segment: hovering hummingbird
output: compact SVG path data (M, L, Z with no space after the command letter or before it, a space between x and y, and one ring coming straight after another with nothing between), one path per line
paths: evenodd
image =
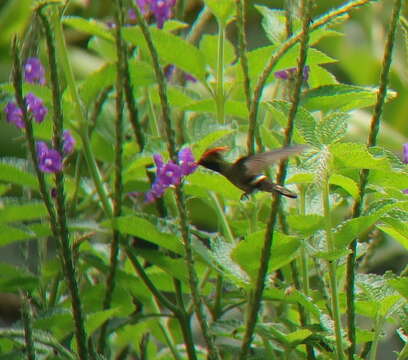
M228 149L228 147L217 147L207 150L202 156L198 162L198 164L219 173L224 176L237 187L246 192L241 196L241 200L256 190L268 192L277 192L289 198L297 198L296 194L282 186L271 182L263 172L269 166L292 155L300 154L307 146L299 145L295 145L282 148L277 150L269 151L248 156L241 157L233 163L226 161L223 157L222 153Z

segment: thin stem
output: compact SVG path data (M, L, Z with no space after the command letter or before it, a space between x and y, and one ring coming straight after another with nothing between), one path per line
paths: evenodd
M29 297L21 294L23 298L22 315L22 319L24 327L25 346L25 350L27 355L27 360L35 360L36 358L33 337L32 316L31 305L30 307Z
M225 124L225 104L224 81L224 51L225 29L224 27L219 21L218 26L218 41L217 62L217 66L216 77L217 85L216 96L217 114L218 124Z
M68 89L73 100L75 109L75 114L78 121L76 125L76 129L81 139L83 147L83 152L92 178L99 196L106 215L110 218L112 218L112 205L109 198L108 193L105 187L99 170L92 152L88 130L88 124L79 94L68 55L68 52L63 33L62 24L55 9L52 14L53 29L59 54L59 58L67 83Z
M214 192L210 192L209 194L214 204L218 219L219 220L221 224L222 232L227 240L231 245L234 241L234 237L233 235L227 219L219 201L218 197Z
M275 192L272 196L271 210L261 254L260 265L258 272L254 290L250 295L248 307L249 312L247 317L244 336L239 356L239 360L245 360L247 356L252 340L259 313L270 258L273 241L274 229L277 222L281 199L280 195ZM306 61L309 38L310 10L310 2L307 0L302 0L302 4L304 11L303 31L302 32L303 36L301 44L292 105L289 113L288 122L285 131L284 146L289 145L292 141L294 129L294 122L299 104L301 87L303 79L303 71ZM277 184L283 184L285 180L287 172L287 161L282 161L279 166L277 176Z
M188 270L190 288L196 315L200 325L210 358L213 360L219 359L219 355L213 339L209 333L209 329L199 291L198 278L194 266L193 252L192 247L186 207L181 185L175 188L177 207L179 215L181 232L184 245L186 262ZM157 80L163 120L165 127L165 132L169 153L172 160L176 162L177 158L175 135L171 122L170 112L170 108L167 96L167 86L164 75L159 62L157 51L153 43L149 29L138 7L135 7L136 15L151 56L154 70Z
M392 60L392 55L395 42L395 36L402 4L402 0L395 0L391 23L389 30L385 47L382 71L380 78L380 85L377 97L377 101L375 107L370 126L370 130L367 142L367 147L371 147L376 145L378 132L380 127L381 117L385 101L388 85L390 68ZM348 351L348 356L349 360L353 360L356 349L355 305L355 282L356 260L357 238L349 244L350 253L347 258L346 292L347 298L347 315L348 337L350 344ZM353 206L352 218L356 218L361 215L365 194L365 190L368 181L369 169L362 169L360 173L359 192L359 197L355 202Z
M369 360L376 360L377 358L377 350L381 335L381 331L383 324L384 318L381 316L377 314L375 320L375 330L372 342L370 349L370 353Z
M237 17L238 39L238 55L240 59L240 62L244 79L244 89L248 111L250 109L251 105L250 81L249 74L247 54L247 45L245 29L246 13L246 0L236 0Z
M339 302L339 296L338 292L336 275L337 267L337 261L329 261L328 263L331 294L331 305L335 329L336 343L336 354L338 360L344 360L344 355L341 328L341 318ZM326 176L322 185L322 195L325 224L325 228L327 247L329 253L333 252L335 249L334 241L332 231L332 223L329 199L329 187L328 176Z
M72 248L70 242L70 236L67 224L66 207L64 189L64 173L62 171L55 173L57 219L58 223L61 253L63 261L63 267L71 297L75 328L75 332L79 355L81 359L86 360L89 356L87 342L87 336L85 328L85 319L79 294L79 290L73 258ZM54 118L54 127L53 142L56 150L63 155L63 117L61 101L62 97L57 65L56 50L52 29L47 17L40 11L40 16L44 26L47 45L50 68L52 91ZM54 8L50 10L54 13Z
M192 24L191 29L187 36L186 35L186 40L191 43L194 44L197 42L201 35L203 31L204 25L208 22L212 15L211 11L205 5L197 17L195 22Z
M116 94L116 108L115 131L115 151L114 174L115 178L114 183L113 208L113 215L115 218L121 216L122 212L122 205L123 185L122 181L123 159L123 89L125 81L126 73L123 68L127 68L124 64L126 56L126 51L122 39L121 32L123 21L123 5L121 0L116 0L116 41L118 58L117 65ZM110 263L109 272L107 278L105 296L103 302L103 309L109 309L111 306L112 299L115 288L115 283L118 264L120 233L117 229L113 229L113 234L110 252ZM104 355L107 341L107 333L109 322L108 319L101 328L97 352Z
M249 125L247 141L248 154L253 154L255 151L255 138L257 123L257 118L260 101L264 87L268 78L279 60L286 52L304 37L304 30L285 41L273 55L265 67L263 72L260 76L254 88L249 116ZM323 26L334 19L347 13L354 9L362 6L374 0L361 0L346 4L319 18L310 25L310 31L313 31Z

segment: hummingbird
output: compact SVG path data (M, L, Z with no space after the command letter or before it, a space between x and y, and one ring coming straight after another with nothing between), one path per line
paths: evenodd
M233 184L245 192L241 197L242 200L255 191L262 191L271 193L276 192L290 198L297 198L297 194L278 184L274 183L262 172L268 167L274 163L285 159L292 155L300 154L307 147L303 145L294 145L275 150L242 157L231 163L225 160L222 153L228 150L228 147L217 147L209 149L203 154L197 164L219 173L225 177Z

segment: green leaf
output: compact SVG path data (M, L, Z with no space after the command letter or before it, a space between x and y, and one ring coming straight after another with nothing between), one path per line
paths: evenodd
M32 291L36 289L39 285L39 278L24 270L4 263L0 263L0 292L16 292L21 290Z
M44 217L48 215L45 205L41 202L30 202L32 203L16 204L8 204L0 210L0 223L7 223L20 221L25 220L32 220Z
M14 227L9 226L4 224L0 224L0 247L8 245L15 242L23 241L37 237L36 236L36 234L30 231L25 231L21 229Z
M236 200L239 200L242 193L238 188L233 185L223 176L213 172L211 173L208 171L204 170L202 171L197 171L188 177L188 183L191 185L186 185L186 190L188 194L189 190L189 186L196 186L203 189L207 191L212 191L221 194L225 198Z
M408 226L407 224L396 219L392 219L392 218L387 217L383 219L383 220L386 225L377 225L377 229L378 228L395 239L397 241L407 250L408 250Z
M356 182L350 178L339 174L332 174L330 177L329 182L330 184L339 186L343 188L345 190L355 199L357 199L359 195L359 188Z
M14 159L7 161L3 159L0 162L0 181L21 185L36 190L38 189L38 182L36 177L32 174L24 170L26 166L26 162L19 160Z
M321 121L319 123L316 128L316 136L321 144L331 144L340 140L346 135L348 122L350 115L346 113L330 113Z
M211 132L193 145L193 153L196 159L199 159L208 148L221 139L230 134L233 133L233 130L226 129L224 130L218 130Z
M286 30L286 16L284 10L271 9L265 6L255 5L255 7L261 14L263 16L262 21L262 25L268 39L273 43L280 43L286 40L287 35Z
M107 320L111 318L116 315L119 311L116 307L112 309L104 310L98 312L90 313L92 314L87 314L86 323L86 331L88 335L90 335L100 327Z
M324 224L324 217L320 215L288 215L287 218L288 223L291 228L301 233L302 235L307 236L312 234L316 231L321 229Z
M191 111L209 113L214 114L217 112L215 100L213 99L205 99L203 100L195 101L185 105L182 109L184 111ZM226 115L236 116L247 120L249 114L245 103L238 101L230 100L225 103L225 111Z
M81 32L83 32L100 37L106 40L113 41L115 40L113 35L110 32L106 24L102 22L98 21L94 19L86 19L79 17L73 16L63 17L63 23Z
M90 103L95 100L100 93L103 89L114 84L116 80L116 65L111 64L107 64L95 72L87 76L86 80L81 84L80 89L81 98L86 106L90 106Z
M309 78L307 82L309 84L310 88L317 88L326 85L333 85L338 83L334 75L331 73L326 69L325 68L318 65L309 65L310 69L309 76Z
M217 69L218 45L218 36L214 35L203 35L200 42L199 47L202 53L205 57L206 64L208 64L213 70ZM230 64L236 59L235 49L232 43L228 39L224 39L224 64Z
M260 265L261 253L264 242L265 234L265 229L251 234L243 241L239 242L231 254L232 258L253 280L256 279L257 273ZM272 256L269 263L268 270L270 272L278 269L292 261L295 256L300 245L300 242L297 238L285 235L275 231L273 235L274 239L271 251Z
M147 241L155 244L159 246L172 251L178 254L183 254L184 250L182 245L177 236L173 234L164 233L159 231L155 225L151 223L147 220L136 216L126 216L118 218L115 222L114 227L122 233L132 235L143 239ZM109 222L105 222L105 226L109 227Z
M205 4L209 7L211 11L217 19L217 20L222 27L225 27L226 24L232 20L235 14L235 2L232 0L204 0Z
M98 54L104 59L111 63L115 63L117 60L117 55L115 43L112 42L96 36L94 36L88 41L87 48L97 54Z
M307 91L302 99L301 104L310 111L332 111L336 110L345 112L350 110L362 108L374 105L377 100L377 95L378 89L374 88L340 84L334 85L327 85ZM390 90L387 94L387 99L388 101L396 97L396 93Z
M408 300L408 279L407 277L403 277L403 278L392 279L388 281L388 283L392 288L396 290L403 296Z
M182 38L157 28L151 26L150 30L153 42L160 58L166 63L175 65L178 68L192 75L198 79L204 81L205 79L205 65L204 58L200 51L194 46ZM148 48L147 47L143 36L139 28L133 27L128 27L123 29L123 35L124 39L137 46L141 46L143 50Z
M171 258L167 255L154 250L137 249L137 255L142 257L148 262L157 266L170 275L175 278L186 283L188 282L188 274L185 261L183 258L175 259Z
M368 182L373 185L377 185L381 187L392 187L396 189L404 190L407 188L408 180L408 173L402 171L391 169L374 169L376 170L371 170L369 175Z
M377 158L370 154L367 149L365 145L356 143L338 143L330 145L330 150L335 159L336 165L337 168L341 169L345 168L346 169L352 168L363 169L378 169L389 170L390 167L389 162L385 157Z

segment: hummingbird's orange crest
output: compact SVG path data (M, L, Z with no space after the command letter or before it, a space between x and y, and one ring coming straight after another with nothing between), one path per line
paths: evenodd
M201 157L201 159L204 159L209 156L215 153L222 152L230 150L231 149L227 146L222 146L218 147L215 147L207 150Z

